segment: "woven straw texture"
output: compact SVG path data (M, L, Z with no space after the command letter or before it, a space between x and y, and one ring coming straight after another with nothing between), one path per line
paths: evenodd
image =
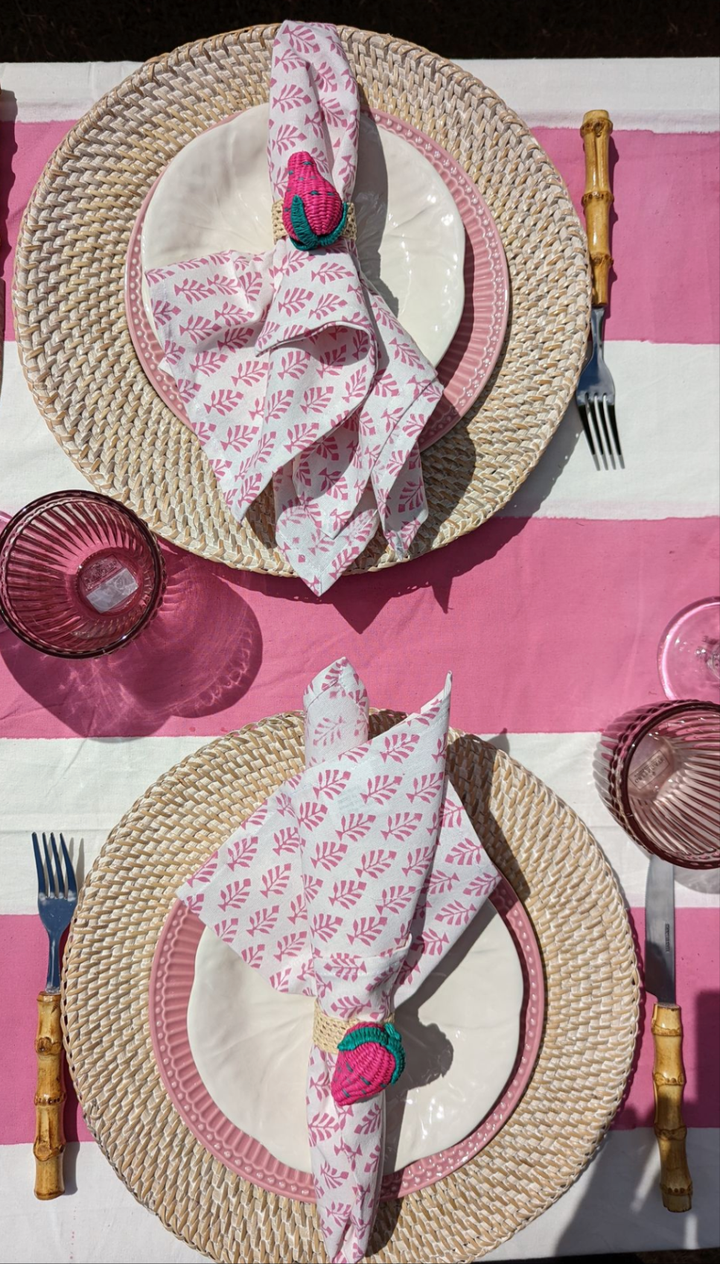
M231 1173L195 1140L167 1097L153 1054L148 1024L148 989L154 950L177 888L269 793L304 764L303 725L299 714L274 717L212 742L166 774L139 800L111 834L82 891L64 958L64 1017L68 1062L88 1124L120 1178L174 1233L217 1261L305 1263L326 1260L313 1205L274 1196ZM547 995L544 1037L536 1068L523 1099L494 1140L474 1159L441 1182L401 1201L382 1203L371 1248L372 1260L458 1264L478 1257L502 1243L554 1202L572 1183L598 1145L620 1101L631 1066L638 1024L638 981L632 936L615 879L597 844L575 815L523 767L473 736L451 733L447 767L479 834L527 908L542 950ZM385 711L373 716L373 732L383 731L402 717Z
M332 1054L336 1053L338 1046L348 1032L358 1023L356 1019L349 1023L323 1012L316 1001L314 1010L312 1039L315 1045L325 1052ZM391 1024L395 1022L395 1012L389 1014L386 1021Z
M273 202L271 211L273 238L276 242L288 236L283 220L283 200ZM354 203L349 203L347 209L347 219L340 237L357 240L357 224Z
M146 193L165 165L196 135L231 114L267 100L274 26L254 27L189 45L144 65L96 105L69 134L46 167L25 213L17 249L14 288L15 322L24 371L36 401L58 441L96 488L128 504L160 535L192 551L238 567L281 575L292 573L275 546L272 494L267 488L242 525L227 510L195 435L164 406L143 374L127 330L122 282L130 233ZM507 256L511 285L511 316L500 360L481 397L451 433L422 454L430 516L413 544L411 558L444 545L481 524L506 502L535 465L559 423L574 391L586 345L590 297L586 239L561 178L521 121L482 83L456 66L410 43L348 27L339 27L351 66L371 107L393 114L431 136L465 168L492 210ZM393 565L397 560L379 533L352 567L351 573Z

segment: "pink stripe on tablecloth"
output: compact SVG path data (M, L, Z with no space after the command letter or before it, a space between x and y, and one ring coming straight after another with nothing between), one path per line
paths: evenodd
M677 971L678 1000L682 1007L685 1032L684 1058L687 1080L684 1113L688 1127L720 1127L720 1081L717 1076L716 1053L720 1039L720 1011L717 988L720 935L720 910L681 908L676 913ZM2 963L2 1011L7 1022L3 1053L4 1083L12 1088L2 1095L0 1110L0 1144L31 1143L34 1133L33 1097L35 1080L34 1035L36 1019L36 996L44 982L47 960L47 939L36 915L7 915L0 917L0 959ZM624 1105L615 1122L619 1128L646 1126L652 1123L653 1105L651 1070L653 1054L649 1020L652 1010L652 998L648 998L637 1064ZM66 1126L68 1140L86 1140L90 1137L69 1084ZM644 944L644 910L630 911L640 944Z
M720 236L718 137L715 133L658 134L646 131L615 131L613 141L618 158L613 171L616 216L612 242L617 278L611 297L608 336L615 339L703 344L720 342L720 303L717 264ZM23 209L48 157L73 124L69 121L42 123L0 123L0 242L3 235L3 206L9 202L9 244L14 247ZM584 183L584 162L581 138L575 129L537 128L536 135L564 177L578 209ZM13 337L9 320L6 337ZM12 274L6 263L5 276Z
M496 518L445 549L374 575L342 578L324 599L315 599L301 583L238 572L167 548L169 583L163 609L136 642L106 658L74 662L38 655L0 625L0 731L8 737L215 735L300 704L303 683L336 657L347 654L363 677L374 705L412 711L439 690L447 670L454 670L452 723L478 733L595 731L628 709L662 697L656 667L657 642L670 617L684 605L717 591L720 545L718 523L712 518L621 521Z
M717 133L658 134L648 131L615 131L611 143L611 179L615 199L611 227L611 249L615 260L606 330L609 339L676 343L709 344L720 342L720 274L717 263L720 252L720 150ZM584 224L581 202L585 176L579 133L569 129L539 128L534 132L565 180Z

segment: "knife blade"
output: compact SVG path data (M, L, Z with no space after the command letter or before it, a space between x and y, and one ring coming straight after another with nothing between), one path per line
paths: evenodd
M652 856L648 873L646 890L645 979L646 990L653 994L660 1004L674 1005L676 996L675 981L674 873L674 868L672 864L656 856Z

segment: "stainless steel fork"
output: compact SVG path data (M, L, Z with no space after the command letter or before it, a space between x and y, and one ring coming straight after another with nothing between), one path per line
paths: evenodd
M605 306L593 306L591 313L591 326L592 348L590 358L583 369L576 392L576 402L588 443L597 468L608 468L608 458L612 467L624 468L624 460L619 437L615 409L615 388L613 379L604 358L603 327Z
M613 125L606 110L594 110L586 113L580 130L584 140L586 169L586 187L582 200L585 211L593 287L591 319L591 351L580 378L576 392L576 402L590 450L597 469L625 468L615 412L615 385L604 358L603 328L609 288L609 275L613 260L609 250L609 217L613 196L609 181L609 138Z
M60 985L60 939L69 925L77 902L78 891L74 869L62 834L59 834L60 854L53 833L48 838L42 833L42 853L37 834L33 832L32 841L38 881L38 910L49 939L48 971L45 990L38 995L38 1025L35 1045L37 1057L37 1084L35 1096L36 1128L33 1149L36 1161L35 1196L41 1199L50 1199L64 1193L63 1158L65 1143L63 1120L63 1109L66 1095L64 1085Z

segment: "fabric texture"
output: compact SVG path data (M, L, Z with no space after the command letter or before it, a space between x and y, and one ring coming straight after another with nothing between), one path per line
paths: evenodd
M500 879L445 772L451 682L419 712L369 742L367 692L349 662L342 658L319 674L305 692L306 770L289 779L179 891L180 899L279 991L314 995L323 1012L352 1026L362 1022L382 1023L415 991L468 926ZM311 1047L307 1085L308 1127L320 1218L329 1255L335 1261L357 1261L364 1254L374 1219L384 1158L385 1100L382 1094L348 1106L336 1104L330 1087L338 1055Z
M327 590L374 536L379 524L396 553L403 558L428 514L417 439L443 393L434 370L360 271L354 243L346 238L316 249L300 249L286 236L264 255L247 256L229 251L146 272L154 318L164 350L164 366L175 378L193 429L202 444L232 513L241 520L271 479L274 487L277 544L298 575L319 595ZM285 22L278 32L273 51L268 132L268 164L274 199L285 199L306 172L308 221L320 227L311 206L334 188L339 203L351 203L356 172L359 125L359 92L335 27Z

